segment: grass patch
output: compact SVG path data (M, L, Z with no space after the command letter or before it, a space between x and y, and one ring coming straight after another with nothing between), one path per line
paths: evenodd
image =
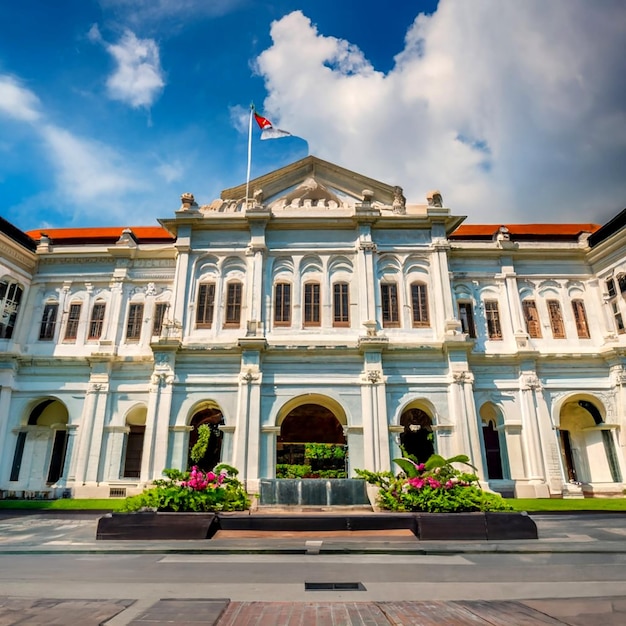
M595 498L573 499L554 499L547 498L543 499L505 499L516 511L539 512L568 511L574 512L579 511L626 511L626 498Z
M123 497L119 499L68 499L46 500L0 500L0 510L93 510L116 511L121 508L125 500Z

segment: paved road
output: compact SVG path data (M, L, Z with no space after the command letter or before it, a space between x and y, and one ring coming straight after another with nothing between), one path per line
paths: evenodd
M227 625L354 624L507 624L626 624L626 515L537 515L540 540L518 542L421 542L410 536L360 535L300 536L295 533L238 539L228 536L207 541L163 542L95 542L96 514L59 514L15 515L4 512L0 514L0 626L11 624L173 624L196 623ZM307 590L305 582L325 586L325 590ZM359 584L355 590L345 590L347 584Z

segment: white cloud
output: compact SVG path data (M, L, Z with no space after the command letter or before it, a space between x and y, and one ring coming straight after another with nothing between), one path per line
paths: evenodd
M101 6L105 9L114 12L127 22L139 26L144 26L148 23L162 22L167 20L170 25L172 19L183 21L191 18L220 16L230 12L245 4L249 0L100 0Z
M298 10L271 25L272 45L257 58L257 69L265 80L268 95L264 108L273 121L308 140L313 154L390 183L402 185L409 202L422 202L428 189L440 188L446 202L456 213L467 213L472 221L518 221L583 221L603 219L623 206L626 193L626 23L625 9L619 0L603 2L602 11L584 0L527 0L522 3L503 3L491 0L440 0L436 13L418 16L407 32L405 43L389 73L377 72L353 44L323 34Z
M40 117L40 102L36 95L28 89L22 86L18 80L8 75L0 75L0 113L19 121L30 122L36 122Z
M165 82L159 56L159 49L155 41L151 39L140 39L132 31L126 30L117 44L109 44L103 40L97 25L93 25L88 34L88 38L93 41L101 43L113 58L117 65L114 71L108 78L106 83L108 93L111 98L125 103L135 108L151 106L165 86Z
M41 127L42 135L50 150L51 163L57 172L57 185L62 195L72 202L77 204L96 201L108 196L107 200L120 197L130 192L139 190L142 186L141 182L134 176L128 166L128 162L110 147L95 141L80 138L65 130L53 125L46 124Z
M156 167L156 171L159 176L168 183L177 182L181 180L185 174L186 169L180 161L176 159L170 162L162 163Z

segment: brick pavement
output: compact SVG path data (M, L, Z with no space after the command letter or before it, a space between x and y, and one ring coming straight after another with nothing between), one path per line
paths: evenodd
M544 599L521 601L451 601L343 602L230 602L225 599L164 599L156 602L132 619L124 619L124 610L133 604L133 600L70 600L0 597L0 626L33 626L37 625L94 626L111 623L135 626L197 626L201 624L208 626L492 626L586 626L591 623L607 626L623 626L626 622L626 597L555 599Z

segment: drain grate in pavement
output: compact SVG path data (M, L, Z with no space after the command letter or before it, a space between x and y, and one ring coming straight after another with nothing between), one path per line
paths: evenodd
M360 582L305 582L305 591L366 591L365 586Z

